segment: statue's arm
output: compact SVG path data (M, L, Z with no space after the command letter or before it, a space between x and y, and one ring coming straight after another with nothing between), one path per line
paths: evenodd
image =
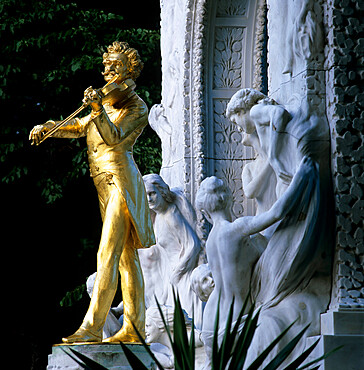
M167 118L165 112L165 110L162 104L157 104L153 106L152 107L148 117L150 126L151 126L154 131L161 137L165 135L169 135L169 137L172 133L172 127Z
M60 127L52 136L52 137L57 138L77 138L82 137L86 135L87 127L90 121L90 115L81 118L77 118L73 119L66 124Z
M291 115L283 107L278 105L279 106L271 106L270 113L270 142L268 156L273 168L275 168L277 175L282 179L284 183L289 184L292 178L292 174L288 173L281 160L280 159L280 153L282 148L282 144L279 139L280 139L279 133L282 133L286 131L286 127L291 118Z
M96 125L99 132L105 143L110 146L119 144L124 140L130 136L135 130L144 128L148 122L148 116L146 107L135 107L126 112L121 114L114 123L110 119L105 111L102 108L102 111L92 119Z
M314 164L311 158L304 157L297 172L296 172L291 183L285 192L275 203L271 208L271 209L256 216L244 217L239 218L232 223L233 228L233 232L239 232L245 235L251 235L262 231L283 218L291 209L296 199L300 199L308 183L310 176L316 176L314 172Z
M267 142L261 144L267 148L267 153L270 164L278 176L282 179L284 183L289 184L292 178L292 174L289 173L280 159L280 156L282 145L280 133L286 132L286 128L288 123L292 118L289 112L281 105L262 105L258 104L252 108L252 117L255 122L259 137ZM266 134L268 127L269 126L268 134Z
M259 169L253 170L254 164L253 162L246 165L243 168L242 176L243 188L244 193L247 198L251 199L259 197L266 188L269 180L270 182L271 169L268 161L260 161L264 163L262 165Z
M78 138L86 135L86 128L89 122L89 115L80 119L76 118L71 120L66 124L60 127L56 132L51 135L51 137L58 138ZM45 134L55 126L58 122L50 120L43 124L34 126L29 135L29 140L31 140L33 144L39 144L39 143L43 136Z

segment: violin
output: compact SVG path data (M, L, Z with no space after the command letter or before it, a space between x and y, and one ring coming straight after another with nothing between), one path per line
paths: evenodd
M96 90L99 94L101 96L102 104L106 104L113 105L115 104L124 98L126 94L130 92L130 90L135 88L135 84L133 80L129 79L125 80L120 83L116 82L120 75L115 75L112 79L105 84L102 88ZM64 125L79 114L79 113L89 105L87 103L83 103L79 108L66 118L58 123L42 136L37 145L41 144L41 143L56 132Z

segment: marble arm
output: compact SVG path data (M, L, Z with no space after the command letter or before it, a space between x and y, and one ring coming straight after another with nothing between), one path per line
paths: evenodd
M162 104L155 104L151 109L149 115L149 123L152 128L159 136L168 135L172 135L172 127L167 118L165 112L165 110Z
M292 175L285 169L283 163L279 160L279 155L282 148L281 146L279 133L285 132L287 124L291 119L291 115L281 106L270 106L269 112L270 116L270 133L268 155L269 161L277 174L287 185L292 180Z
M246 197L250 199L256 198L265 190L270 177L269 176L271 170L269 162L265 161L264 165L260 169L257 175L255 171L255 176L252 175L250 167L251 162L243 168L242 178L243 184L243 190Z
M311 158L304 157L301 162L300 166L291 183L283 195L275 203L271 208L271 209L256 216L244 217L239 218L232 223L233 228L232 232L234 232L245 235L251 235L262 231L276 222L282 219L291 209L297 198L300 198L307 185L310 176L314 176L314 164Z

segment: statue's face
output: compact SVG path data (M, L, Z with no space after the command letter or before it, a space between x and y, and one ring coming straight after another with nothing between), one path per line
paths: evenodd
M161 333L159 329L153 319L151 319L147 314L145 327L146 341L148 343L156 343L158 340L161 334Z
M247 134L252 134L255 130L255 125L253 121L250 116L250 111L246 112L242 111L231 115L230 120L238 126L241 130Z
M145 185L147 196L149 208L157 213L161 210L165 208L166 204L166 202L159 190L155 185L150 183L146 183Z
M128 70L127 66L128 58L125 54L119 53L112 53L114 54L109 54L105 59L104 57L103 63L105 68L103 73L102 73L106 82L110 80L117 74L122 78L120 79L125 79L127 78L129 73Z
M212 277L208 275L204 276L199 287L199 293L198 295L202 301L206 302L214 289L215 286L214 281Z

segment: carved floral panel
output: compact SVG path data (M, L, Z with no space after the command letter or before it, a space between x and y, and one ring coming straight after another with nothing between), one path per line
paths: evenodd
M241 133L237 131L237 126L225 117L225 113L228 102L228 100L224 99L215 99L213 108L214 116L214 125L215 141L214 154L215 158L222 159L243 159L243 146L241 143L242 137Z
M242 16L246 15L247 11L247 0L220 0L218 3L216 12L218 17L235 16Z
M241 176L243 165L255 157L252 149L241 144L242 137L240 132L238 132L235 125L225 117L226 107L228 103L228 99L214 99L213 103L214 137L214 159L214 175L224 180L231 190L233 195L233 205L232 209L234 217L242 217L245 208L245 214L254 214L255 208L251 200L244 199L243 193Z
M243 41L245 33L243 27L216 27L215 32L214 64L213 84L215 88L240 88L242 83L242 63L243 59L242 55Z

